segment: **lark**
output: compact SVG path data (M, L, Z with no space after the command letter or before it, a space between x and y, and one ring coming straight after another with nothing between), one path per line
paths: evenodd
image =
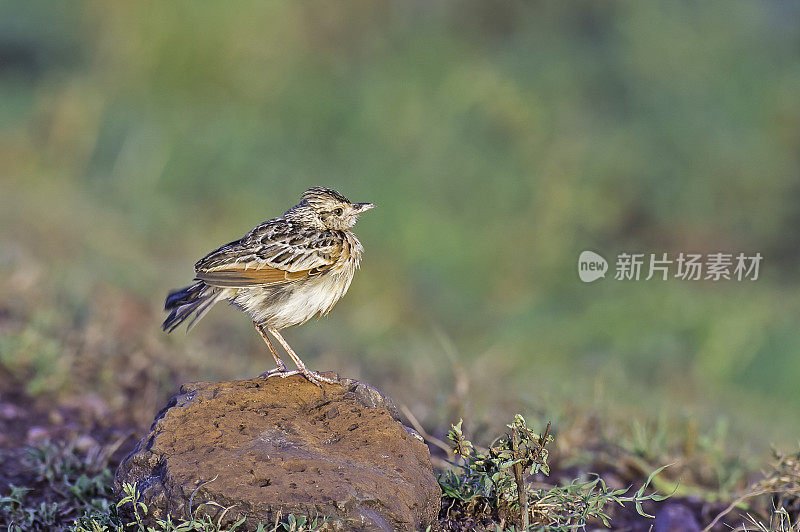
M361 214L375 206L370 203L353 203L334 190L322 187L313 187L304 192L300 202L281 216L261 223L240 239L224 245L199 260L195 265L195 283L182 289L170 292L166 299L165 310L171 312L163 324L164 331L171 332L188 319L189 329L218 302L227 301L249 315L277 364L276 368L263 375L268 377L301 374L314 384L335 381L308 369L279 331L285 328L305 323L314 316L326 315L348 290L361 259L363 247L351 229ZM289 371L270 340L270 334L279 342L296 366L296 370Z

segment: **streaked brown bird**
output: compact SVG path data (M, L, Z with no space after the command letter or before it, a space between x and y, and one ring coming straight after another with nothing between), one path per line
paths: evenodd
M249 315L275 360L277 367L264 376L301 374L314 384L334 381L308 369L279 332L283 328L304 323L313 317L327 314L346 292L360 263L363 247L351 229L361 214L375 206L370 203L353 203L336 191L322 187L312 187L303 194L300 203L288 210L283 216L261 223L240 239L227 244L210 253L195 264L195 283L183 289L171 292L166 299L165 310L171 312L162 325L165 331L171 332L190 317L187 331L218 302L226 300ZM290 372L275 349L267 333L275 337L298 367Z

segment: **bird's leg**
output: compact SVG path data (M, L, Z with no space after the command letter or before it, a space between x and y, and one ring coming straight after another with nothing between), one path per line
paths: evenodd
M278 354L270 340L265 330L263 325L260 325L254 322L254 326L264 340L276 362L277 367L261 375L263 377L267 377L278 374L283 374L287 372L287 367Z
M298 356L293 350L288 343L280 334L277 329L268 326L268 331L274 336L283 347L296 365L299 372L307 378L311 382L321 387L320 381L332 384L337 382L334 379L327 377L321 375L308 369Z

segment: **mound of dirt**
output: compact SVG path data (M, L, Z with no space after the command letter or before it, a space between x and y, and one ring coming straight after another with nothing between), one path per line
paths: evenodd
M319 388L297 375L289 377L185 385L157 416L149 432L117 469L114 488L119 492L123 484L136 482L153 518L185 516L199 508L212 516L222 515L219 506L202 504L211 501L228 508L223 521L231 523L246 515L249 530L259 522L272 523L279 513L341 518L330 525L349 530L418 530L436 523L441 493L431 466L429 450L419 437L401 422L392 401L371 386L350 379Z

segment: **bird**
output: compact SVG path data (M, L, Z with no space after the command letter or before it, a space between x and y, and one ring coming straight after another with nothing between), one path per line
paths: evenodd
M351 230L361 214L375 207L373 203L353 203L333 189L318 186L307 189L301 196L301 201L279 217L260 223L241 238L222 246L206 255L195 264L195 282L187 287L169 292L165 302L165 311L170 313L163 323L163 330L169 333L188 320L187 332L218 302L227 301L248 315L273 356L277 367L261 375L267 377L300 374L313 384L334 383L334 379L309 370L279 331L285 328L305 323L313 317L326 315L345 294L361 261L363 246ZM271 341L270 334L278 341L296 366L296 370L288 370Z

